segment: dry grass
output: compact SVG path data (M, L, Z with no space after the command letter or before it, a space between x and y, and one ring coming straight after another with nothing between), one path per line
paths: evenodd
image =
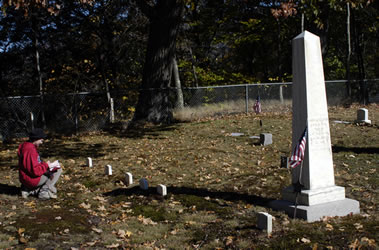
M332 218L312 223L290 218L284 213L272 210L265 205L269 199L281 199L280 191L291 183L289 171L280 167L280 156L289 154L291 139L291 113L274 109L258 115L253 114L225 115L213 118L198 118L193 122L179 123L165 127L147 127L125 132L113 131L70 137L56 137L46 143L40 150L45 159L59 159L64 167L64 173L58 184L59 196L58 200L41 201L31 197L24 201L19 195L16 151L19 140L0 146L0 249L17 249L34 248L38 249L103 248L160 249L252 249L258 248L283 249L307 248L320 249L345 249L349 248L377 249L379 219L377 211L378 195L379 136L378 132L379 110L377 105L368 106L370 118L374 125L340 124L331 121L336 120L355 121L357 105L349 108L331 107L329 112L336 180L336 184L345 187L347 197L360 201L361 215ZM275 217L272 236L268 236L256 228L256 214L264 210ZM258 145L248 137L264 132L273 133L273 144L265 147ZM157 184L165 184L169 188L167 197L160 197L156 192ZM139 190L138 181L141 177L148 178L150 185L149 191ZM125 172L132 172L136 183L127 187L123 181ZM105 164L112 164L114 176L104 176ZM93 157L94 168L85 167L86 157ZM244 136L236 137L230 135L234 132L244 133Z

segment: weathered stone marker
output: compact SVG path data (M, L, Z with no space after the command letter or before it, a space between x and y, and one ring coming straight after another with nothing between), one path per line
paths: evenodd
M323 67L319 37L309 32L305 31L293 39L293 77L292 96L293 100L292 105L293 109L292 130L292 144L294 149L306 127L308 128L306 148L302 168L300 165L293 169L292 174L292 184L300 182L304 186L298 196L297 217L307 220L309 222L320 220L323 216L343 216L352 213L359 213L359 202L355 200L345 198L345 188L340 186L335 185L333 164L330 135ZM269 203L273 208L283 210L290 214L294 214L296 195L293 185L292 185L282 191L282 201L276 201Z
M368 119L368 110L364 108L362 108L357 111L357 118L356 122L360 123L364 123L371 124L371 120Z
M264 146L272 144L272 134L267 133L263 133L261 134L260 135L260 144Z
M89 167L93 167L92 159L93 158L89 157L87 159L87 166Z
M157 186L157 190L158 194L160 194L162 196L166 196L167 194L167 187L164 185L160 184Z
M272 233L272 216L269 214L265 212L259 212L258 214L257 223L257 227L262 230L266 230L268 235Z
M112 166L110 165L106 165L105 168L105 174L108 175L112 175Z
M149 186L148 182L145 178L141 178L139 181L139 185L142 190L148 190Z
M133 184L133 177L131 173L127 172L125 174L125 184L128 185L129 185Z

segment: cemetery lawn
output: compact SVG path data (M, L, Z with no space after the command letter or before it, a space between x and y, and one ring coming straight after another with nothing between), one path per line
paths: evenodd
M291 145L291 112L267 112L258 115L252 114L227 115L161 127L146 126L137 130L121 131L115 126L107 132L89 134L78 136L54 136L39 149L44 160L59 159L65 170L58 183L58 199L41 201L33 197L21 199L19 188L16 151L21 139L0 146L0 249L221 249L349 249L377 249L379 238L378 190L379 142L379 105L373 104L366 107L373 125L344 124L332 122L338 120L354 122L359 105L348 108L340 107L329 107L329 113L336 185L345 187L347 197L360 201L361 214L343 217L327 218L313 223L291 218L281 211L274 211L266 206L271 199L281 199L280 191L291 183L290 171L280 167L280 156L289 156ZM256 227L257 212L269 212L273 217L273 232L269 235ZM260 133L272 133L273 145L261 146L248 136L259 136ZM168 195L162 198L155 192L158 184L166 184ZM135 183L126 187L124 180L124 172L131 172ZM149 189L144 191L139 188L138 181L143 177L149 181ZM103 167L108 164L112 166L113 176L105 176ZM86 167L86 157L92 157L94 168ZM238 138L231 133L244 133Z

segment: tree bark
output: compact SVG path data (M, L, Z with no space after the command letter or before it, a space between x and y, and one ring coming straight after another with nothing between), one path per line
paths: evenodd
M176 103L175 108L180 109L182 109L184 106L183 94L181 86L180 78L179 73L177 62L175 56L173 59L173 78L175 85L176 99Z
M173 118L172 111L172 105L169 100L169 85L171 81L172 71L172 64L175 53L176 45L176 39L183 12L183 1L179 0L158 0L154 7L147 6L145 1L137 1L142 9L148 16L150 20L150 26L148 43L142 81L142 86L139 93L139 99L136 108L136 110L133 121L145 121L155 123L171 123Z

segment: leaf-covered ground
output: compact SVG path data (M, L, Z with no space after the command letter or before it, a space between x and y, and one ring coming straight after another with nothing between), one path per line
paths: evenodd
M16 140L9 144L0 144L0 249L103 249L107 248L130 249L253 249L257 248L288 249L302 248L309 249L377 249L379 238L378 191L379 141L379 105L367 106L372 125L343 124L333 122L339 120L354 122L359 105L348 108L330 106L329 111L336 184L346 188L346 197L359 200L361 211L359 215L331 218L312 223L290 218L282 212L272 210L266 205L269 200L281 198L280 191L291 183L289 170L280 167L280 156L289 155L291 144L291 112L268 112L258 115L233 115L177 124L167 127L149 127L123 132L115 128L107 132L67 137L53 137L42 146L41 153L45 160L59 159L65 170L58 184L58 200L41 201L33 197L26 199L20 197L16 154L17 146L23 140ZM257 228L257 213L263 211L273 214L273 231L270 236ZM265 147L260 145L248 136L257 136L261 133L272 133L274 143ZM166 184L168 193L166 197L159 196L156 191L157 184ZM134 184L126 186L123 179L125 171L133 174ZM138 184L139 178L146 178L151 186L145 191L140 189ZM103 173L106 164L112 165L113 175L108 177ZM92 157L94 167L89 169L86 165L86 157ZM231 133L245 133L236 138Z

